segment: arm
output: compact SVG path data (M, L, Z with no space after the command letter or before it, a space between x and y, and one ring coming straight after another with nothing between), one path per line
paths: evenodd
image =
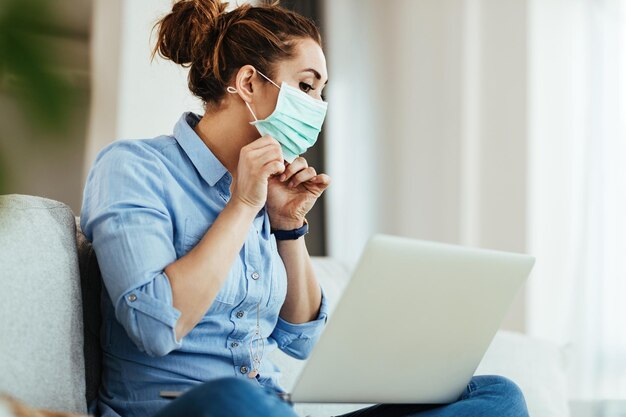
M279 348L295 358L302 359L308 357L322 330L327 321L328 309L324 293L315 276L310 257L307 250L304 237L293 240L277 241L278 252L285 266L288 281L287 294L276 325L272 335L277 341ZM314 203L330 183L330 178L325 174L317 174L313 168L309 167L305 159L300 157L287 166L284 174L279 178L271 178L269 184L268 206L270 213L270 220L274 229L290 230L302 227L304 217L312 207Z
M80 226L87 239L91 241L96 254L104 285L114 308L116 318L137 348L151 356L161 356L181 346L181 342L175 339L174 326L181 313L173 307L170 284L163 267L177 259L173 241L173 225L164 198L159 159L142 145L133 141L117 141L102 150L94 162L86 181L80 219Z
M285 320L295 324L308 322L316 319L319 315L322 298L321 289L314 273L310 257L307 250L304 237L293 240L277 240L277 245L278 251L285 266L288 278L288 285L286 298L280 313L280 317ZM302 225L290 226L293 229Z
M94 246L105 286L115 309L116 317L138 349L152 356L163 356L182 345L182 339L195 325L209 308L227 276L231 264L242 246L253 219L262 206L266 195L260 194L261 200L248 189L256 187L267 189L267 176L283 167L281 163L266 162L274 156L268 149L257 149L269 144L275 153L280 150L279 145L260 140L255 142L255 147L243 147L242 155L246 154L243 171L247 175L237 183L231 201L218 217L196 248L177 260L173 242L173 225L164 196L160 161L140 144L133 141L119 141L100 153L88 177L81 214L81 229ZM254 173L249 173L252 164Z
M278 251L284 263L288 279L287 295L271 337L275 339L279 348L286 353L297 359L304 359L308 358L322 331L327 321L328 309L326 297L314 274L310 257L306 249L304 236L296 240L278 241Z
M249 206L235 199L231 199L197 245L185 255L165 268L165 272L170 279L172 290L174 307L181 311L181 316L176 325L176 337L180 339L193 329L207 311L226 280L231 266L244 243L249 229L257 212Z

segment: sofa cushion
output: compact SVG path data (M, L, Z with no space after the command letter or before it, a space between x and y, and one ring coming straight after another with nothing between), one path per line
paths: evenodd
M515 332L507 331L499 331L489 347L475 374L495 374L504 376L514 381L520 388L524 394L530 415L534 417L568 417L570 413L568 402L567 377L567 364L565 348L554 343Z
M34 196L12 194L0 196L0 273L0 334L2 338L0 345L0 391L11 395L33 407L82 413L86 412L83 345L82 307L79 271L76 248L74 214L68 206L59 202Z

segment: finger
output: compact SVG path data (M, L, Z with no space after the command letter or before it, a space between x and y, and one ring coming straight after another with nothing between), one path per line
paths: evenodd
M251 150L262 148L269 145L274 144L280 145L279 144L279 142L271 136L269 135L265 135L255 140L249 144L244 147L247 148Z
M264 147L245 152L242 156L244 158L249 170L254 173L265 175L266 165L272 162L279 162L282 169L274 171L282 173L284 170L284 161L280 145L276 143L277 144L271 144Z
M326 174L319 174L310 179L310 182L312 182L316 184L328 186L331 182L331 177Z
M247 158L253 161L255 161L262 157L266 155L272 155L273 158L279 159L283 157L283 152L280 146L272 145L268 145L261 148L249 150L244 153Z
M288 186L291 188L295 188L303 182L305 182L318 175L313 167L309 167L302 170L295 175L289 183Z
M262 165L268 161L268 158L276 159L281 161L285 160L283 158L282 149L277 141L276 143L271 143L263 147L248 151L244 152L244 157L254 164L255 162Z
M264 165L262 169L262 175L266 178L270 177L271 175L280 174L285 171L285 166L282 160L278 161L279 160L272 160Z
M240 154L240 158L247 158L253 161L259 158L260 155L263 155L268 152L273 152L277 157L283 157L281 148L279 144L270 143L270 144L264 146L259 148L253 149L247 149L243 148Z
M302 184L306 189L310 192L317 197L321 196L322 193L327 189L330 184L330 177L324 174L321 174Z
M238 165L243 175L258 178L268 179L270 175L277 173L281 174L284 170L284 164L281 151L271 148L262 148L262 149L244 153L240 159ZM279 164L281 168L273 168L269 169L267 165L273 162Z
M283 160L270 155L266 155L263 159L258 161L259 163L254 171L264 178L269 179L269 177L282 174L284 172L285 168Z
M305 158L301 157L297 157L291 164L287 165L285 172L281 176L279 180L283 182L288 180L294 175L300 171L308 167L308 164Z

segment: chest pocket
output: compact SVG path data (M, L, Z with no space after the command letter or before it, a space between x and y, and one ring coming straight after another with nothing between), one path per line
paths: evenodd
M233 305L237 303L240 287L244 281L243 276L243 269L241 263L240 258L236 257L226 279L216 297L215 300L219 303L227 305ZM206 224L190 217L185 220L185 229L183 239L183 249L185 254L195 247L203 237L208 229ZM209 311L219 308L214 301Z

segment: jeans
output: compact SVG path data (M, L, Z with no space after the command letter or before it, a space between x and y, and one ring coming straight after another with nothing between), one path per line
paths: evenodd
M456 402L444 405L412 404L379 404L338 416L339 417L490 417L529 417L524 397L517 385L507 378L499 376L474 376ZM158 412L155 417L249 417L253 416L272 417L298 417L291 405L281 399L273 392L235 378L222 378L198 385L173 401Z

